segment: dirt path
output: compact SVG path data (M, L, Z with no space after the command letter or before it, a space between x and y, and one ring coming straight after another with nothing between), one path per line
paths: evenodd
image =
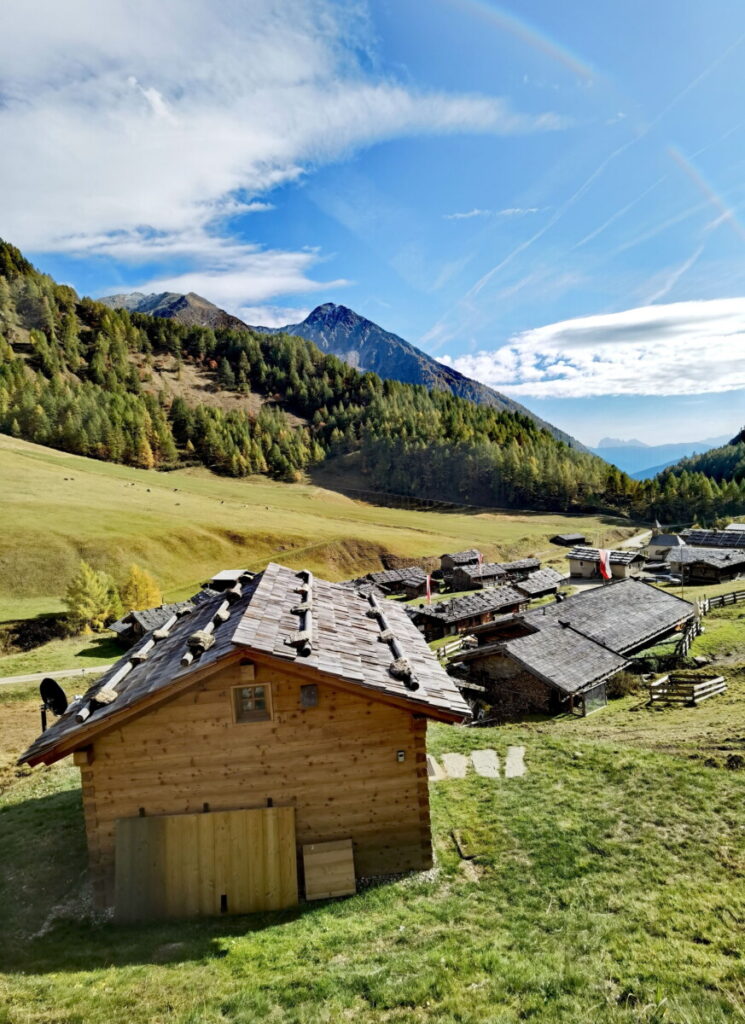
M114 666L111 664L98 666L94 668L73 669L57 671L51 670L46 672L31 674L4 677L0 677L0 686L24 683L40 682L43 678L50 677L56 680L78 677L94 677L102 674Z

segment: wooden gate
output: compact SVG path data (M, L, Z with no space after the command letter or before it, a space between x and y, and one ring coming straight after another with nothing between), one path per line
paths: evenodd
M119 819L117 823L115 873L115 915L120 920L244 913L285 908L298 903L294 807L273 807L267 808Z

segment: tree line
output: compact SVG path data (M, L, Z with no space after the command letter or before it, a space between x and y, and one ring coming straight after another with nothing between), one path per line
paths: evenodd
M639 483L594 455L572 449L526 416L475 404L446 392L389 380L355 370L301 338L242 330L205 328L119 310L76 296L74 291L37 272L17 249L0 241L0 431L66 451L150 469L200 462L216 472L238 477L262 472L283 480L298 480L308 468L336 455L357 452L372 489L480 504L559 510L606 510L671 520L683 518L709 522L719 516L745 511L744 474L718 478L697 467ZM216 390L261 396L263 403L258 413L191 402L158 385L153 362L166 355L174 361L178 372L188 364L210 377Z

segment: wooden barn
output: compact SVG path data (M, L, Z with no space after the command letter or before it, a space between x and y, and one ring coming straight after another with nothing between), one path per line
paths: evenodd
M566 556L569 560L570 575L574 577L593 578L602 578L599 568L600 555L598 549L581 547L576 547ZM612 578L617 579L629 578L639 574L643 569L645 561L645 556L637 550L610 550L610 566Z
M556 545L568 547L582 546L586 546L588 542L585 535L580 533L568 533L556 535L550 538L550 542Z
M507 572L500 563L482 563L457 566L453 569L451 579L451 587L454 592L482 589L486 587L492 587L501 582L507 582Z
M566 582L566 578L551 567L547 567L528 574L524 579L515 583L515 589L524 594L531 599L537 598L557 593L560 587Z
M446 577L450 576L456 567L470 565L477 565L480 558L480 552L476 549L469 549L464 551L453 553L448 553L440 555L440 567L443 573Z
M541 566L540 559L533 557L529 557L513 561L500 563L507 575L509 580L516 582L526 579L530 574L539 570Z
M41 735L23 756L20 763L51 764L70 754L80 767L90 864L98 906L113 906L120 919L247 912L292 905L303 887L307 897L354 891L354 878L428 868L432 860L425 745L427 719L461 722L469 709L402 607L272 563L263 571L148 634Z
M421 605L407 608L409 616L428 642L453 634L469 632L473 627L491 621L496 614L502 614L520 611L527 606L527 599L514 588L507 586L498 586L493 588L489 588L446 601L440 601L430 606Z
M614 581L606 586L575 594L559 604L548 604L521 615L498 619L472 630L479 647L461 653L455 670L463 682L485 687L484 705L499 718L514 719L533 712L588 711L606 703L605 682L625 668L630 655L651 646L685 627L696 612L691 604L649 584L631 579Z
M426 596L427 574L419 565L370 573L364 578L380 588L385 594L393 596L402 596L407 599L413 599ZM431 593L438 592L441 584L439 580L430 579L430 585Z
M745 573L745 549L709 548L690 546L669 550L665 563L673 570L681 573L685 581L693 583L718 583L734 579Z

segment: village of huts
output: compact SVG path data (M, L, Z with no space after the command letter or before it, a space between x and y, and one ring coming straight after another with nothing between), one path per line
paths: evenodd
M91 875L97 904L123 919L239 913L292 906L299 901L351 894L362 879L427 869L432 865L426 734L429 719L469 727L536 713L585 715L604 706L608 681L629 670L632 655L694 626L695 606L640 579L646 555L638 550L605 551L574 543L586 538L568 534L554 540L566 548L570 577L534 558L489 563L474 548L334 584L272 562L257 574L238 569L218 571L189 601L128 613L110 627L127 651L85 694L69 703L53 679L42 684L43 709L55 718L20 759L28 765L51 764L70 755L80 769ZM668 543L662 534L651 552L663 569L677 564L701 575L745 553L731 533L731 548L698 536ZM566 594L573 580L580 591Z

